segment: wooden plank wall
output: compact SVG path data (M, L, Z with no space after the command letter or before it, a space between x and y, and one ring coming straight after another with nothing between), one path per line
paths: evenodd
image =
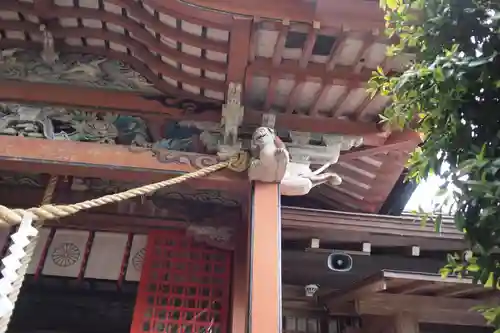
M304 287L296 285L288 285L284 284L282 288L283 321L282 325L283 329L283 333L346 333L346 329L350 327L357 327L360 321L356 318L344 317L333 317L329 316L323 307L317 305L314 298L305 296Z

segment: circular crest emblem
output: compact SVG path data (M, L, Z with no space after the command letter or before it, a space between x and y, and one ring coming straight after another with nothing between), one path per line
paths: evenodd
M81 254L79 248L75 244L67 242L69 243L63 243L54 249L51 255L52 260L57 266L64 267L68 267L74 265L79 259Z
M136 252L132 259L132 264L135 270L140 271L142 268L146 250L143 248Z

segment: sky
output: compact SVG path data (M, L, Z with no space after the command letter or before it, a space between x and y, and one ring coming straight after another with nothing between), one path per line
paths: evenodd
M439 190L439 186L441 182L440 178L436 176L433 176L425 181L420 183L408 202L404 210L409 212L418 210L419 206L425 211L428 212L432 211L433 201L435 198L435 193Z

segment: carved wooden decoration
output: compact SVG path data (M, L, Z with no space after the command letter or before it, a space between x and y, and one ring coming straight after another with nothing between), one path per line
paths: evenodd
M262 123L262 114L271 113L276 117L275 128L285 142L293 164L307 156L314 156L316 163L325 164L325 147L337 145L338 137L363 138L363 146L346 160L340 159L331 169L343 177L343 184L333 187L321 186L311 194L330 206L376 212L398 179L388 174L400 174L405 165L391 162L387 152L398 150L405 154L419 143L403 138L397 144L390 140L396 135L378 129L378 115L388 102L386 97L376 95L373 99L366 93L365 85L373 70L379 66L387 73L401 70L414 56L409 53L394 59L385 58L387 39L381 35L382 19L375 3L358 0L347 3L306 2L297 0L278 10L274 2L251 6L237 2L230 5L211 2L199 7L199 2L108 0L49 1L37 2L13 0L0 3L0 80L0 99L18 100L31 107L33 102L48 105L79 105L88 109L111 110L120 114L119 124L138 124L123 137L124 128L104 114L81 127L58 130L59 124L55 124L54 138L122 144L151 148L162 161L189 160L190 165L201 165L188 156L166 155L163 149L214 155L221 150L219 144L229 133L220 127L222 104L234 100L228 92L241 92L241 104L245 109L237 140L247 149L252 131ZM41 125L46 117L40 114L30 121L38 125L29 125L15 115L6 128L0 127L3 134L49 137L50 126ZM168 116L173 122L197 120L196 125L166 133L175 126L164 120ZM293 140L309 138L307 152ZM235 124L242 120L239 113L234 115ZM126 113L135 120L121 118ZM239 89L233 90L229 83L234 83ZM213 4L218 10L209 10Z
M330 150L331 155L329 160L324 165L313 172L310 168L311 158L304 146L299 148L306 151L302 153L303 158L299 161L295 161L291 160L287 147L275 133L273 129L266 127L260 127L255 132L252 138L251 149L253 157L249 169L249 179L255 181L259 181L271 183L280 183L280 189L281 195L290 196L299 196L308 194L315 187L327 183L333 186L337 186L341 184L342 180L338 174L326 171L330 165L336 162L341 148L340 141L336 150ZM344 149L353 147L346 142ZM305 146L309 141L308 137L302 144Z
M3 56L0 65L0 77L4 79L22 80L32 82L44 82L60 84L71 84L98 88L113 89L143 92L147 93L160 94L146 78L134 70L126 64L120 61L90 54L64 53L59 56L57 60L53 60L54 63L50 65L37 52L29 50L13 49L6 49L2 51Z

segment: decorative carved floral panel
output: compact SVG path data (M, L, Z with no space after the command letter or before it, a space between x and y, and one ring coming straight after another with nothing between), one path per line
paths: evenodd
M137 147L161 149L189 152L199 152L202 148L200 136L203 131L190 124L184 125L174 121L166 121L159 133L160 137L154 143L148 126L148 122L139 117L107 112L91 112L76 108L52 106L44 106L7 103L0 103L0 135L7 135L49 139L54 140L66 140L112 144L119 144Z
M39 53L31 50L23 50L14 48L2 50L0 60L0 78L34 82L40 82L60 84L70 84L89 87L142 92L156 94L160 94L146 78L121 61L109 59L104 57L87 54L69 53L60 53L58 60L54 64L50 65L44 62Z

